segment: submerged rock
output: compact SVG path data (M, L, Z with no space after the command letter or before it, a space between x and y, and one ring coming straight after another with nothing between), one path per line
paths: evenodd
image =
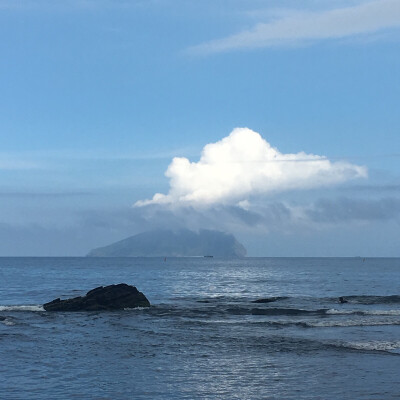
M275 302L275 301L287 299L288 297L281 296L279 297L275 297L263 298L252 301L252 303L266 303Z
M122 283L122 284L103 286L96 288L90 291L84 296L63 300L59 298L43 305L44 309L48 311L106 311L119 310L127 308L147 307L151 306L146 296L135 287Z

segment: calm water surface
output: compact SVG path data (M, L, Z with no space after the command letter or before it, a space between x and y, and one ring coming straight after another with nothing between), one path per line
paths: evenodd
M310 399L400 399L400 259L322 258L252 258L241 260L225 260L201 258L146 258L0 258L0 399ZM52 313L43 311L40 305L57 297L67 298L82 295L94 287L123 282L132 284L145 293L152 304L152 308L111 312ZM254 300L276 297L275 301L258 304ZM336 299L343 295L349 302L340 305Z

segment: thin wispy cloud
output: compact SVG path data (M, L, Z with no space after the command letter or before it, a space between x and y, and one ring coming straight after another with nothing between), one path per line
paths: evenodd
M195 54L206 54L224 52L242 49L281 46L287 46L331 39L340 39L381 33L386 30L400 27L400 0L378 0L352 6L316 12L301 12L291 13L266 23L258 23L252 28L224 38L212 40L189 48L189 52Z
M0 154L0 170L28 170L41 168L41 165L37 162L29 160L24 159L20 159L12 157L6 156Z
M384 192L400 192L400 184L376 184L374 185L353 185L345 188L346 191L361 192L383 193Z
M0 169L8 170L23 169L51 169L58 164L64 164L71 161L78 162L131 162L151 160L163 160L172 158L175 154L195 155L194 148L185 147L187 148L178 148L162 151L126 151L97 149L87 150L63 149L64 150L52 149L34 151L6 152L0 153Z
M21 198L26 199L59 198L90 196L94 193L81 191L82 192L66 192L68 191L62 192L26 192L4 191L0 191L0 198Z
M206 206L218 204L246 204L246 200L251 196L264 195L292 190L306 189L329 186L357 178L364 178L368 175L366 168L343 161L332 162L325 157L301 152L294 154L285 154L272 147L260 134L247 128L235 128L230 135L215 143L211 143L205 146L198 162L191 162L185 157L174 157L165 174L170 180L170 189L168 194L156 193L151 200L143 200L136 202L134 206L144 206L152 204L167 204L200 206Z
M0 10L28 11L35 10L45 10L46 12L72 10L88 10L111 9L124 9L151 5L153 3L157 4L156 0L121 0L117 1L109 0L33 0L0 0Z

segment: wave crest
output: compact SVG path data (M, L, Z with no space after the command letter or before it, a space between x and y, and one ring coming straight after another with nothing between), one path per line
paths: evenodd
M42 305L3 305L5 306L0 306L0 311L30 311L32 312L45 311Z

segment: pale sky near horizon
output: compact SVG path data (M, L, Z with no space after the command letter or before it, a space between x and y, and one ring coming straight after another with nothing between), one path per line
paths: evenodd
M332 0L320 1L224 0L204 1L180 0L63 0L0 0L0 256L81 256L88 251L145 230L163 228L217 229L234 234L252 256L400 256L400 0Z

